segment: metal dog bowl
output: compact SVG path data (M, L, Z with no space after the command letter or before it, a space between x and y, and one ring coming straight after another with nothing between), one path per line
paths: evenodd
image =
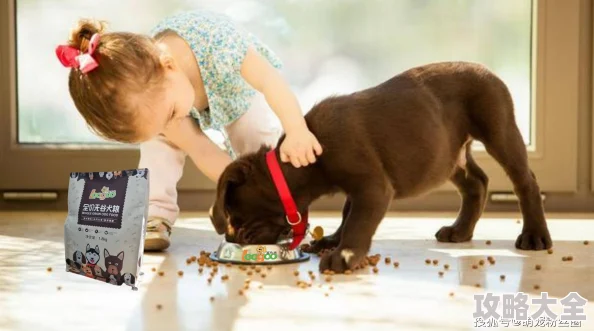
M216 261L223 263L242 264L257 264L261 265L280 264L303 262L309 260L309 254L302 252L299 247L289 250L285 244L261 245L242 245L226 242L224 239L216 251L211 254L210 259Z

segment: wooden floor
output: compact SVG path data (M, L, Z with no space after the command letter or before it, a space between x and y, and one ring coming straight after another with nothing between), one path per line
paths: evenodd
M575 291L588 300L594 299L594 222L587 217L549 216L549 225L554 241L554 253L516 251L513 244L521 228L514 217L485 217L478 223L473 242L458 244L439 244L432 237L438 228L451 222L453 215L436 215L424 218L417 215L391 215L380 225L371 252L383 255L378 274L366 269L351 275L334 276L329 283L317 271L318 257L301 264L277 266L265 271L266 279L257 274L248 276L236 266L229 268L221 266L211 285L207 284L208 270L199 275L196 264L186 265L186 259L202 250L214 250L220 241L207 218L202 215L187 214L175 225L172 246L165 254L145 254L142 276L138 291L106 284L65 272L63 234L65 213L0 213L0 330L232 330L258 331L269 330L475 330L473 314L476 310L474 294L514 294L521 291L535 298L547 291L550 298L560 299ZM312 225L322 225L328 232L337 227L338 214L312 215ZM310 281L308 270L315 271L316 277L311 287L302 290L296 284L298 280ZM583 309L589 320L594 319L594 309L590 302ZM563 314L563 305L559 303L548 306L557 315ZM251 278L250 288L242 296L237 292L244 287L246 278ZM579 330L594 330L594 322L584 321ZM398 268L384 263L384 256L400 263ZM438 265L426 265L425 259L438 260ZM562 256L573 256L572 262L562 262ZM538 305L530 305L529 315L537 311ZM230 280L222 282L220 276L229 274ZM495 264L488 263L487 256L494 256ZM165 271L162 277L150 270ZM180 277L177 273L180 269L185 273Z

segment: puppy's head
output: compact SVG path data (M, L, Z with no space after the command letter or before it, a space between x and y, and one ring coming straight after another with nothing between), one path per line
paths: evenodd
M258 152L246 155L234 161L225 169L218 182L215 202L210 211L211 220L218 234L225 234L226 241L241 244L275 244L281 236L286 234L292 229L285 219L283 207L266 165L265 154L270 148L262 147Z

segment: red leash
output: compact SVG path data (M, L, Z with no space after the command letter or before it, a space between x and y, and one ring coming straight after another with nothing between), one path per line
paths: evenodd
M266 157L267 165L276 188L283 205L286 215L287 222L291 225L293 233L293 239L289 247L291 250L296 248L304 238L307 232L308 224L308 214L306 211L302 216L299 212L286 182L275 153L274 149L267 152Z

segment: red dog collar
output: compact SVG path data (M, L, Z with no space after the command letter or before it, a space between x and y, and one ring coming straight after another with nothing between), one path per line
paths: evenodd
M291 250L296 248L304 238L306 234L308 225L308 215L306 211L302 216L299 212L284 177L277 159L274 149L267 152L266 157L267 165L276 188L283 205L286 215L287 222L292 226L293 238L289 248Z

